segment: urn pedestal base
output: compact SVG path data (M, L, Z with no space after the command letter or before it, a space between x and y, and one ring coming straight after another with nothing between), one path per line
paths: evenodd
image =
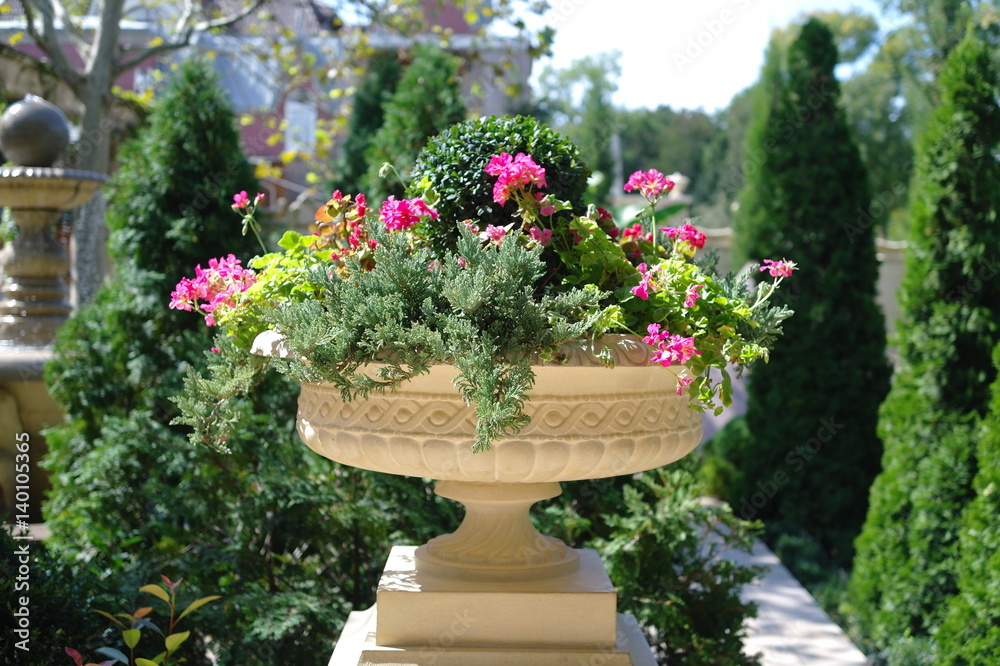
M533 664L651 666L656 663L633 616L617 615L615 590L595 550L579 550L579 568L565 576L534 582L468 581L437 577L417 570L416 547L393 547L378 588L376 607L352 613L331 659L329 666L354 666L384 664L423 666Z

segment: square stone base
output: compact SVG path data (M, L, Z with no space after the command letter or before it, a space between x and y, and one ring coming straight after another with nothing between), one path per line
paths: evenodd
M578 571L564 577L532 582L475 582L439 577L416 571L415 547L393 547L378 587L376 607L351 614L329 666L382 664L422 666L532 664L594 664L652 666L656 663L634 617L616 614L616 592L595 550L579 550L580 564Z

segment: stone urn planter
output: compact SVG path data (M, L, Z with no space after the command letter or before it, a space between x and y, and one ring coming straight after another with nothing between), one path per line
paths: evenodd
M700 443L701 415L690 408L687 395L676 395L674 373L648 362L650 348L634 338L614 335L603 340L615 357L614 369L598 363L593 350L578 348L567 351L565 364L536 365L536 382L525 409L532 421L516 436L502 440L489 451L474 454L475 411L462 401L452 382L456 373L451 366L437 366L391 393L345 404L338 390L329 385L303 384L299 400L298 433L312 450L337 462L375 471L435 479L437 494L462 502L467 512L456 532L436 537L418 547L394 547L378 589L376 608L352 616L330 664L386 663L491 664L597 663L650 663L649 649L631 618L615 614L615 591L595 551L569 549L562 541L540 534L529 520L531 504L561 494L560 482L633 474L674 462L691 452ZM258 352L281 354L274 339L269 346L258 339ZM384 661L400 649L408 653L404 662Z

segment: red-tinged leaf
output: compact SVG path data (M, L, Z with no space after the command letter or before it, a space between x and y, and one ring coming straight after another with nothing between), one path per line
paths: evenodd
M99 610L95 610L95 612L109 619L116 624L124 629L124 628L129 628L121 622L114 616L104 611Z
M201 598L193 602L178 616L177 621L179 621L191 612L210 602L221 598L221 595L214 595Z
M133 617L137 619L146 617L148 615L153 611L152 607L145 607L137 609L133 614Z
M151 594L169 604L170 602L170 596L163 588L157 585L149 584L139 588L139 591Z
M64 648L66 654L72 657L76 665L77 666L83 666L83 661L82 657L79 652L69 647Z

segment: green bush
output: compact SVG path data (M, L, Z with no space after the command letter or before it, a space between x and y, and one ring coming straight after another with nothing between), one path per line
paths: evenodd
M9 663L21 666L47 666L69 662L63 650L65 646L79 645L89 649L99 646L105 621L93 611L95 607L112 602L112 598L96 574L89 569L69 561L37 541L15 540L5 527L0 529L0 596L4 601L0 606L0 653L12 659ZM13 632L20 623L12 614L21 607L19 600L22 596L28 599L28 638ZM28 575L25 579L20 573L22 552L25 548L28 552ZM24 651L17 644L24 640Z
M877 410L888 389L890 370L885 353L885 323L875 300L878 267L872 228L853 227L853 220L871 203L867 176L838 100L840 91L834 72L838 57L832 34L823 23L814 18L805 24L785 55L773 44L756 92L754 122L749 131L746 153L747 176L735 225L735 245L746 259L785 258L797 262L798 269L776 298L796 313L783 323L784 335L767 362L753 366L748 383L747 440L730 500L739 516L781 522L814 538L837 566L848 567L853 553L853 542L865 517L868 489L879 468L881 443L876 433Z
M761 524L738 519L727 505L704 502L704 490L696 475L697 461L693 456L667 467L646 472L636 477L583 481L565 485L563 494L551 503L541 516L540 529L576 547L590 547L598 550L619 593L619 612L635 614L660 663L699 666L708 664L741 665L758 664L756 658L741 653L746 620L756 615L755 605L743 603L739 597L742 586L754 580L761 570L737 565L717 555L726 550L749 550Z
M991 361L992 350L1000 339L1000 280L996 279L995 253L1000 244L1000 167L995 159L1000 141L1000 108L996 102L997 78L988 46L970 34L951 53L940 74L941 101L919 142L911 212L912 225L901 302L904 318L899 324L898 350L902 359L892 389L881 411L880 432L885 443L883 470L872 486L870 511L859 539L850 586L850 611L876 647L883 650L904 634L919 638L938 635L950 600L959 590L961 515L975 495L977 421L989 410L989 387L998 374Z
M395 50L384 52L377 52L368 59L368 67L354 96L343 143L334 168L335 175L328 189L341 191L346 194L364 192L363 181L369 167L366 157L374 137L384 123L386 106L394 93L402 72L402 66Z
M488 117L457 124L430 140L419 156L413 170L409 196L419 196L429 188L436 195L433 206L441 216L427 230L439 253L455 249L457 235L453 226L456 221L472 220L483 230L488 225L503 227L513 222L516 205L512 198L503 208L493 200L493 186L496 179L484 171L492 156L504 152L513 155L520 153L530 154L536 163L546 170L547 187L545 191L556 199L578 205L584 198L590 171L580 158L577 148L567 139L531 117ZM569 216L571 212L582 213L582 209L555 214Z
M391 174L382 179L379 173L383 163L389 162L403 178L410 172L421 150L430 138L456 123L465 119L466 110L462 97L458 78L460 59L431 44L418 44L412 48L412 61L404 70L396 89L383 108L384 119L365 154L368 171L363 181L363 189L371 201L382 201L390 195L401 197L407 187Z
M745 455L745 451L750 438L745 415L739 415L731 420L700 447L702 460L698 475L706 487L706 491L712 496L728 502L732 502L733 492L732 487L739 474ZM754 512L752 506L741 514L744 519L752 519ZM733 506L736 511L740 510L740 506Z

